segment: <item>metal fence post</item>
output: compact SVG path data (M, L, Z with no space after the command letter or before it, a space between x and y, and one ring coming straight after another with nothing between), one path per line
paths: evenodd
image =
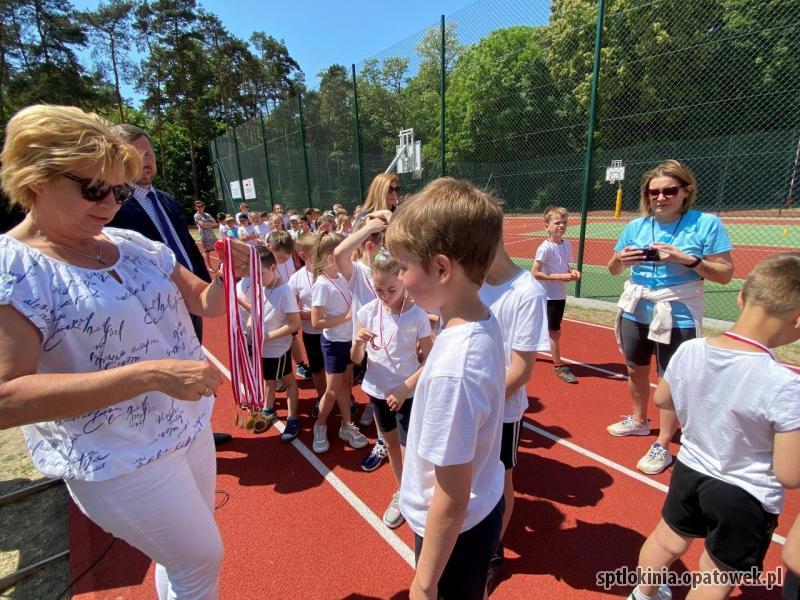
M445 15L441 15L440 36L441 36L440 49L440 176L444 177L446 172L445 151L445 90L446 82L445 71L446 67L445 44Z
M305 177L307 192L307 198L309 207L313 207L311 199L311 195L308 160L305 139L303 115L302 102L302 94L298 93L298 101L299 117L300 129L301 143L305 169Z
M239 182L240 191L242 191L242 201L243 199L243 185L242 181L243 179L240 160L238 141L235 127L232 127L232 131L234 146L235 155L236 159L237 171Z
M268 188L271 207L274 207L274 198L272 184L272 179L270 167L268 147L268 143L263 120L263 113L260 113L258 118L260 123L261 134L265 157L265 161L268 183Z
M355 140L357 156L357 164L359 191L359 199L353 205L363 203L365 199L363 172L363 159L359 123L359 115L357 85L355 63L351 64L352 72L353 93L354 103L354 124Z
M605 0L599 0L594 50L593 72L590 101L586 151L584 159L584 167L581 203L581 221L579 237L579 245L577 269L582 272L585 247L585 239L589 196L591 181L591 173L593 165L593 138L595 125L596 109L602 40L602 34ZM575 295L579 298L581 294L582 277L576 281Z

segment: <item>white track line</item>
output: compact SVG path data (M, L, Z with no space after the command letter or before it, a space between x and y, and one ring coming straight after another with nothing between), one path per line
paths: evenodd
M339 478L298 438L291 443L300 453L315 469L395 551L413 570L415 565L414 551L405 544L393 530L389 529L377 515ZM204 346L203 351L210 361L231 381L230 371ZM277 420L273 426L282 434L286 425L282 422Z

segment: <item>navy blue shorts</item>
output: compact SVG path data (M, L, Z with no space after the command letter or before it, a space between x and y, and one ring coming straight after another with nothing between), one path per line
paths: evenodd
M322 334L310 334L303 331L302 337L309 368L313 374L321 372L324 370L324 364L321 343Z
M349 365L351 364L350 355L351 342L341 342L329 341L322 333L321 340L321 344L323 357L324 369L326 373L335 374L344 373Z
M438 583L438 598L446 600L483 600L485 591L490 559L499 544L505 505L502 495L493 510L480 522L470 529L459 534L453 549ZM415 558L418 562L424 539L415 533Z

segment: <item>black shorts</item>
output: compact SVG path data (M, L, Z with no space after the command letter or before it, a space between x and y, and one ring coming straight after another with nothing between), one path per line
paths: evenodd
M644 366L650 365L652 354L656 353L658 375L663 376L669 362L679 346L684 342L696 338L696 330L692 328L672 328L670 344L659 343L648 339L649 326L626 318L621 318L621 333L623 350L627 365Z
M547 300L547 308L548 330L551 331L560 331L566 304L566 299L561 300Z
M522 419L518 421L510 423L503 423L501 445L501 453L500 458L504 465L506 470L511 470L517 465L517 453L522 425Z
M276 381L287 375L292 373L291 349L281 356L274 358L270 358L262 357L262 362L263 376L265 381Z
M311 334L304 332L302 334L303 343L309 368L313 374L324 371L324 364L321 343L321 334Z
M373 411L378 428L380 432L384 433L393 431L397 428L399 441L401 446L405 448L407 438L408 428L413 401L413 397L406 400L398 411L391 411L385 399L378 399L368 395L369 400L373 407Z
M800 579L789 568L785 569L786 576L783 588L783 600L796 600L800 599Z
M329 340L322 334L321 341L324 369L326 373L335 374L344 373L349 365L351 364L350 355L351 342L338 342Z
M668 493L662 512L663 519L671 529L681 536L693 538L705 538L705 546L708 553L720 566L737 571L749 571L754 567L761 571L763 567L763 560L768 548L779 516L765 511L760 501L742 488L698 472L676 460L673 470Z
M453 549L438 583L438 598L446 600L483 600L490 559L499 543L505 506L502 495L495 508L480 522L470 529L459 534ZM415 558L418 563L424 539L415 533Z

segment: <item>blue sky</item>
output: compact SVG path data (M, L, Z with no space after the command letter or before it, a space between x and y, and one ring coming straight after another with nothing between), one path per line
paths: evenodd
M337 62L349 66L375 54L438 22L441 15L448 15L474 3L474 0L346 0L337 2L318 0L296 0L292 2L269 0L207 0L198 2L207 10L216 14L234 35L247 40L253 31L260 30L279 39L283 39L290 53L305 71L307 86L317 88L316 73ZM73 6L80 10L94 9L99 3L95 0L72 0ZM135 97L135 92L128 85L122 92L129 99ZM81 59L88 64L91 59L87 51Z

